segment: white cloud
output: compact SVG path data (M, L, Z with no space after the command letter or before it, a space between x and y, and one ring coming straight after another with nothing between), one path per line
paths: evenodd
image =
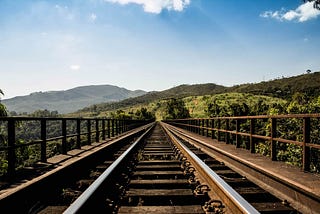
M312 2L306 2L294 10L284 11L286 10L282 9L278 11L265 11L264 13L260 14L261 17L266 18L273 18L282 21L286 20L289 21L297 20L299 22L303 22L316 18L320 15L320 11L314 8Z
M187 5L189 5L191 0L105 0L105 1L114 3L118 3L122 5L128 4L132 3L142 5L144 9L145 12L160 14L163 9L178 11L182 11Z
M89 20L93 22L97 19L97 15L94 13L93 13L89 16Z
M72 65L71 64L70 69L75 71L80 69L80 65Z

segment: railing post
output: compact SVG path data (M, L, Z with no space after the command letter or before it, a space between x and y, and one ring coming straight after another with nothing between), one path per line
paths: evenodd
M126 118L124 121L124 130L125 132L128 131L128 120Z
M240 128L240 119L236 119L236 148L240 148L240 143L241 137L238 132L239 132Z
M116 137L119 133L119 120L118 118L115 122L116 132Z
M47 138L46 133L47 135L46 130L46 119L42 118L40 122L41 124L41 161L43 162L47 162L46 153L46 142Z
M106 136L105 123L105 119L102 119L102 140L106 140Z
M186 130L189 131L190 131L190 120L187 120L185 121L186 125Z
M310 149L308 145L306 145L310 143L310 117L305 117L307 118L303 118L303 170L306 171L310 171Z
M108 119L107 122L107 127L108 137L110 140L111 135L110 124L110 119Z
M276 161L277 159L276 143L277 142L273 139L277 137L277 122L276 118L271 118L271 159L272 161Z
M214 119L211 119L211 137L213 140L215 136L213 135L215 135L214 126Z
M115 136L114 129L114 124L115 126L114 122L115 122L113 118L111 122L112 124L111 123L112 128L111 126L112 134L111 136L114 137Z
M120 133L122 133L124 132L124 120L122 119L120 123L121 123L121 125L120 128L121 126Z
M195 133L193 132L195 132L194 125L194 120L190 120L191 126L191 132Z
M67 139L66 134L67 136L66 123L66 119L63 118L62 121L62 154L67 154Z
M225 140L226 144L229 144L230 142L230 134L227 132L225 132ZM226 131L229 131L229 119L226 119L225 124L226 122Z
M100 135L99 128L99 119L95 119L95 127L96 131L95 129L96 133L95 140L97 142L99 142Z
M201 125L202 129L201 127L202 131L201 135L204 136L205 136L205 120L203 119L201 119Z
M87 119L87 139L88 143L87 141L88 145L91 145L91 120L89 119Z
M219 118L217 121L217 130L218 128L217 135L217 140L220 141L221 141L221 131L220 133L221 125L221 121Z
M15 150L15 121L13 118L9 118L11 119L8 119L8 148L8 174L9 178L13 178L15 174L16 157Z
M119 133L119 119L116 119L115 122L115 128L116 132L115 130L115 135L116 137Z
M114 121L114 129L113 129L115 133L114 136L117 136L118 132L118 121L116 118Z
M79 118L76 120L77 126L76 124L77 128L77 139L76 146L79 150L81 147L81 120Z
M255 153L255 138L254 140L253 136L255 133L255 119L250 119L250 151L251 153Z
M206 119L206 137L209 137L209 121L210 120Z

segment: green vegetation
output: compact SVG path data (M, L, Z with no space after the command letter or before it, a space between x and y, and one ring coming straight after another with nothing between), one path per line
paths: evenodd
M226 89L225 92L230 92L249 93L259 95L263 95L285 99L291 99L292 96L297 93L302 93L309 97L314 97L320 95L320 86L319 88L320 80L320 72L315 72L313 73L309 73L292 77L284 77L270 81L266 81L254 84L244 84L231 87Z
M1 96L5 94L3 92L0 88L0 117L3 116L7 116L7 110L5 106L5 104L4 106L1 102Z
M188 118L190 117L189 110L186 108L185 103L182 99L178 99L172 98L166 102L166 110L165 115L166 115L164 119L177 119Z

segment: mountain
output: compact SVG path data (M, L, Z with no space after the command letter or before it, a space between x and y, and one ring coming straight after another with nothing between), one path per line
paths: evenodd
M140 90L132 91L112 85L84 86L64 91L41 92L33 93L27 96L16 97L11 99L6 99L2 101L10 111L23 112L32 112L39 109L57 110L60 113L69 113L77 111L76 113L91 112L98 110L99 112L106 111L111 111L138 105L143 105L154 101L172 98L183 98L193 96L212 95L222 93L248 93L258 95L263 95L285 99L289 99L297 92L303 93L311 97L315 97L320 96L320 71L296 76L276 79L268 81L264 81L259 83L249 83L228 87L217 85L212 83L188 85L182 85L162 91L145 92Z
M112 111L133 106L146 104L154 101L172 98L184 98L190 96L194 96L211 95L223 93L248 93L256 95L262 95L285 99L291 99L296 92L303 93L310 97L315 97L320 96L320 72L314 72L300 75L256 83L249 83L227 87L211 83L190 85L182 85L166 90L158 92L151 92L144 94L146 95L126 99L118 102L110 103L103 103L93 106L89 106L82 109L75 113L94 112L97 108L100 112L107 111Z
M285 77L268 81L264 81L259 83L244 84L231 87L225 89L225 92L230 92L249 93L259 95L264 95L286 99L290 99L296 92L303 93L310 97L315 97L320 96L320 72L313 72L315 73L310 73L289 77Z
M157 92L157 91L147 93L141 96L130 98L118 102L110 103L104 103L98 104L94 106L89 106L85 108L78 111L79 112L88 112L93 111L98 108L100 112L101 111L109 111L136 105L149 103L157 100L173 98L182 98L190 96L197 96L220 93L227 89L226 87L212 83L208 83L204 84L199 84L189 85L185 84L162 91Z
M133 91L115 86L111 85L92 85L88 86L84 86L78 87L63 91L36 92L26 96L20 96L9 99L2 100L2 103L6 106L9 111L14 111L18 113L26 112L30 113L36 110L42 110L46 109L50 111L57 111L60 113L69 113L85 107L99 103L114 102L126 99L132 97L140 96L146 94L147 92L141 90L137 90Z

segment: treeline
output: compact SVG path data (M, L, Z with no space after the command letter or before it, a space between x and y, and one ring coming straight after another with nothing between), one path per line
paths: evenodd
M132 110L126 113L125 111L121 110L122 109L112 112L109 113L109 117L115 119L119 119L144 120L150 120L155 119L155 116L153 112L148 111L148 109L143 107L139 109L138 109L135 111Z
M237 97L231 98L230 94L223 94L215 96L207 101L207 106L205 110L207 117L228 116L238 116L261 115L268 115L291 114L297 114L316 113L320 113L320 96L316 97L301 93L297 92L289 100L277 99L270 99L270 97L261 97L255 96L248 94L232 94Z
M259 83L251 84L244 84L231 87L226 89L225 92L230 92L249 93L257 95L264 95L268 96L281 98L283 99L290 100L294 94L298 93L302 93L308 97L316 97L320 96L320 72L316 72L312 73L309 72L305 74L292 77L282 77L274 80L268 81L264 81Z

